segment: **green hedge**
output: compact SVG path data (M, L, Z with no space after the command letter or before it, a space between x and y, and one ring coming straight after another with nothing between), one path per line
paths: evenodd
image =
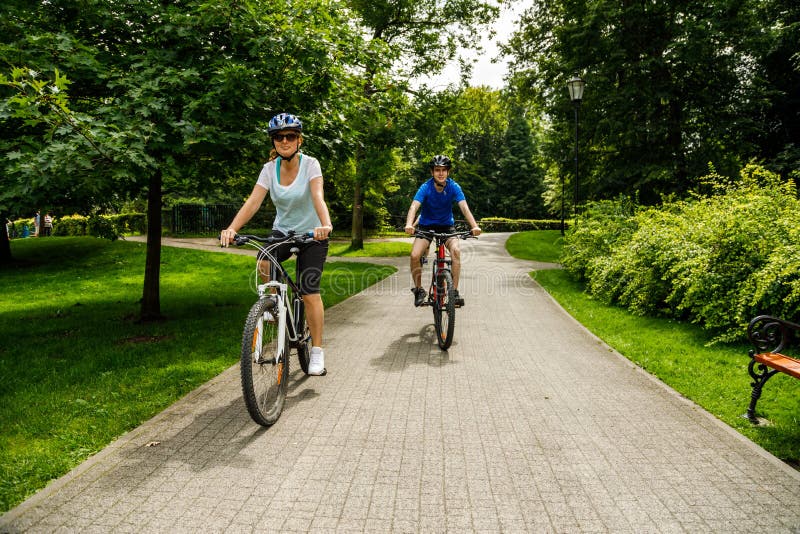
M142 213L125 213L127 214L86 216L80 215L72 215L54 218L53 231L53 236L84 236L89 235L113 240L124 234L142 234L146 232L146 215ZM18 238L23 236L23 227L27 224L31 237L33 233L33 218L28 219L21 219L13 222Z
M561 263L569 271L586 282L589 293L608 303L619 304L636 313L663 315L696 323L717 334L717 340L730 341L741 338L750 319L759 314L770 314L795 322L800 321L800 226L796 223L800 205L793 182L782 183L780 177L757 166L751 165L742 170L740 179L734 183L714 173L701 181L713 188L710 196L695 196L688 200L672 201L655 208L634 208L626 201L609 201L592 204L585 212L578 226L567 235Z
M559 230L561 227L561 220L512 219L496 217L488 217L481 219L478 223L482 230L488 232L513 232L535 230ZM567 227L566 221L564 226Z

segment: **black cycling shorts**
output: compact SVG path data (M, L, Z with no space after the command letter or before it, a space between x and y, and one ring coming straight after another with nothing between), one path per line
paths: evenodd
M272 251L272 255L281 263L291 256L291 248L298 247L297 259L300 275L296 281L302 295L319 294L321 278L329 247L328 239L320 241L314 241L303 243L289 243L281 244ZM284 237L285 235L278 231L272 231L272 237ZM259 259L264 259L263 254L259 254Z
M439 233L455 233L456 231L455 226L441 225L424 226L420 225L419 230L432 232ZM424 239L431 243L432 239L425 237L420 238Z

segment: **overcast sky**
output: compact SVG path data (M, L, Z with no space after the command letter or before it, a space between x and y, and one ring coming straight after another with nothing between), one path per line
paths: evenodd
M515 30L520 14L533 3L533 0L517 0L510 2L511 6L503 8L498 19L494 24L496 35L493 40L484 39L482 43L485 51L480 55L472 51L462 51L461 54L469 58L476 59L470 84L474 86L485 85L496 89L503 88L507 68L507 61L503 59L496 63L492 63L492 59L498 57L497 42L504 43ZM446 86L452 84L458 84L459 76L458 62L453 62L444 69L441 75L433 77L428 84L433 87Z

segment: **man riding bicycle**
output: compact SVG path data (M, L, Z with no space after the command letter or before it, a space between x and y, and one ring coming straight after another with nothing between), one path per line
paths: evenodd
M429 164L432 177L420 186L414 197L407 215L405 230L408 235L415 235L414 220L417 212L420 208L419 229L441 233L455 233L452 204L456 202L470 227L472 235L478 236L481 232L469 208L464 194L459 184L449 177L452 163L449 157L436 154ZM426 292L421 286L421 257L427 253L431 240L417 236L413 243L410 261L415 306L420 306L425 302ZM446 243L452 262L451 266L455 290L455 305L464 306L464 299L458 294L458 288L460 269L460 247L458 238L450 238Z

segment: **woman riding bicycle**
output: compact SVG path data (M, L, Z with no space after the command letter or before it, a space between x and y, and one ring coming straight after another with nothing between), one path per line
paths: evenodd
M328 249L328 237L332 229L330 215L324 199L322 171L318 160L299 152L303 141L301 121L295 116L287 113L280 113L270 120L268 130L273 145L269 161L264 165L252 192L227 229L221 231L220 242L223 247L232 243L235 235L255 214L262 204L268 191L277 212L273 225L273 236L283 236L293 231L298 234L312 234L316 242L305 244L280 246L276 258L281 262L291 255L289 249L293 246L300 248L296 258L301 272L298 284L302 294L312 341L312 346L308 374L320 376L325 368L322 344L324 321L324 309L319 289L320 281ZM263 277L269 273L269 265L259 269Z
M481 231L469 208L464 194L459 184L449 177L452 164L449 157L437 154L430 163L432 177L420 186L414 197L407 215L405 230L408 235L415 235L414 223L417 210L421 207L419 222L419 229L443 233L451 233L455 232L452 208L453 201L457 203L474 236L480 235ZM428 251L431 240L417 237L413 243L410 261L415 306L423 305L427 292L421 287L421 269L420 258ZM455 304L463 307L464 301L457 291L460 271L460 248L458 239L450 238L446 243L452 262L451 266L455 290Z

